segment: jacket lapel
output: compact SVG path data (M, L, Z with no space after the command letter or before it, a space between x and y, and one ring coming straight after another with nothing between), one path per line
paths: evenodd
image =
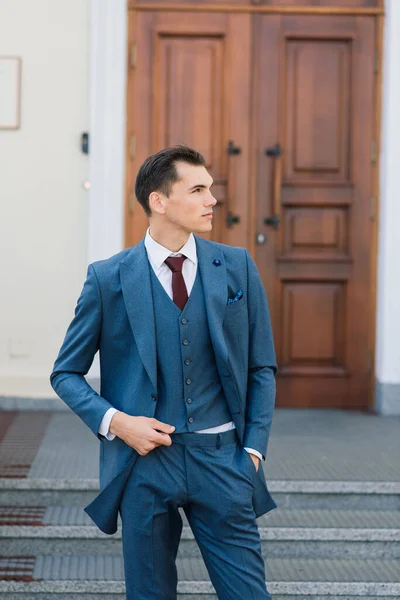
M120 264L120 271L122 291L128 317L141 359L155 390L157 389L156 346L154 311L149 268L151 267L148 261L143 238L137 245L133 246L127 256Z
M201 274L207 315L212 343L218 364L221 375L227 375L230 373L228 365L228 353L223 334L222 325L226 309L227 285L227 275L224 257L220 249L202 238L195 236L199 269ZM216 258L219 264L215 264Z
M151 267L148 260L143 238L137 245L133 246L127 256L120 264L121 286L128 317L141 359L155 390L157 390L157 370L154 310L149 270ZM220 249L202 238L195 236L198 264L202 279L208 321L211 339L215 353L218 369L221 377L230 379L234 376L230 368L227 349L222 326L226 308L227 284L227 274L224 256ZM221 262L217 265L213 262L217 259Z
M239 439L243 444L244 428L244 421L236 416L241 410L241 403L234 371L231 367L223 329L223 324L227 303L227 273L224 255L220 249L202 238L195 237L197 250L198 262L202 279L205 302L211 340L214 350L217 367L228 404L238 432ZM219 263L215 264L216 258Z

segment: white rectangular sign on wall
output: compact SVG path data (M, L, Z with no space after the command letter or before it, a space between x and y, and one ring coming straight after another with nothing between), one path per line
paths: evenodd
M21 59L17 57L0 57L0 129L18 129L20 126L20 98L21 76Z

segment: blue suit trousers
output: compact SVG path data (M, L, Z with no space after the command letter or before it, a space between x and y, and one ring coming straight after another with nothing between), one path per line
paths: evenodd
M220 433L203 434L189 433L171 434L172 444L168 446L158 446L144 456L139 455L124 489L119 508L122 522L122 538L127 600L177 600L177 579L176 559L182 528L182 521L178 506L183 508L198 545L219 600L271 600L265 581L265 567L261 552L261 543L252 501L256 469L250 456L238 441L236 429Z

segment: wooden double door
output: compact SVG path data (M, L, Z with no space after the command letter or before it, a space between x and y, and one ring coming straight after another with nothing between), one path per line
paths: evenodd
M264 14L219 12L129 11L129 40L126 246L139 242L149 222L132 192L137 171L145 157L161 148L184 141L205 155L208 169L215 181L213 191L218 201L211 239L228 244L247 247L255 258L268 295L279 369L276 406L309 407L368 408L374 318L372 314L371 271L372 251L371 188L373 155L375 22L372 16Z

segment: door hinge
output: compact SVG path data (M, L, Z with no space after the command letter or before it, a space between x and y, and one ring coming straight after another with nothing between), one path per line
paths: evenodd
M376 216L376 196L372 195L370 197L370 213L369 217L371 221L374 221Z
M129 58L129 65L131 69L135 69L137 65L137 45L138 44L134 43L130 45Z
M128 209L130 214L132 215L134 211L134 205L136 197L135 194L134 188L132 188L128 196Z
M371 161L371 164L376 164L377 160L377 145L375 141L372 141L371 144L371 153L370 157Z
M129 137L129 155L131 160L133 160L135 158L136 152L136 136L132 134Z

